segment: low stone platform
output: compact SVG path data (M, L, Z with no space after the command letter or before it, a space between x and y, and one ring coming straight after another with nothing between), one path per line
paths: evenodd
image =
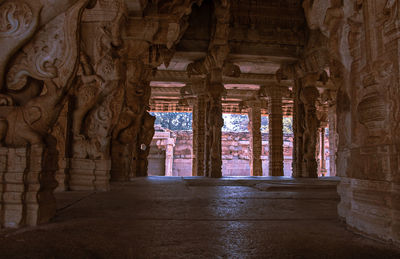
M339 198L336 189L338 178L312 179L300 179L265 177L259 177L210 179L198 177L179 178L167 177L135 178L132 182L112 183L110 192L75 192L57 193L58 208L56 218L50 223L38 227L0 231L0 258L248 258L400 258L400 251L389 245L365 238L347 231L345 225L338 220L337 209Z

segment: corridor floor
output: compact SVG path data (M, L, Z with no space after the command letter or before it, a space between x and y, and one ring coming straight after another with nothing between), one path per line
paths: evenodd
M390 246L347 231L345 225L338 220L336 208L339 198L336 192L337 179L318 180L314 179L297 180L278 178L224 178L220 179L150 177L137 179L126 183L113 183L110 193L69 192L57 194L58 208L57 215L52 222L35 228L26 228L18 230L0 230L0 258L400 258L400 250Z

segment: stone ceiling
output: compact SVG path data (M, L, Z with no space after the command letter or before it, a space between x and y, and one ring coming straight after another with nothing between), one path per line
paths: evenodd
M229 39L230 53L228 57L229 61L239 66L242 74L239 78L224 77L224 83L228 91L228 97L222 101L224 105L237 105L240 98L243 100L250 96L262 85L268 85L275 81L275 73L283 63L293 63L298 59L305 43L305 20L301 2L297 0L270 0L266 1L248 0L231 0L231 25ZM212 1L204 0L201 6L194 5L189 20L189 26L176 48L176 51L168 67L161 65L155 75L151 84L152 88L152 108L157 103L171 103L178 111L179 89L189 80L185 73L187 65L206 56L210 38L212 5ZM130 17L141 17L146 0L126 0L129 10ZM286 100L284 109L288 114L291 110L291 101ZM291 87L291 81L284 81L284 85ZM249 88L249 84L256 87ZM229 87L235 84L234 88Z

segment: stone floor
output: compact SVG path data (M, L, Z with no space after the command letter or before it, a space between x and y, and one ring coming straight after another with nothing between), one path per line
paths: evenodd
M365 238L347 231L344 224L338 221L336 209L339 198L336 193L337 179L313 180L295 180L280 178L229 178L217 179L151 177L136 179L128 183L114 183L110 192L104 193L70 192L57 194L59 210L53 222L34 228L0 231L0 258L263 258L400 258L400 251L389 245Z

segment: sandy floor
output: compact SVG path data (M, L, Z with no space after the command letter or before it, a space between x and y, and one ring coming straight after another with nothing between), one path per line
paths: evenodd
M336 192L336 180L294 180L269 178L245 179L229 178L218 179L150 177L137 179L128 183L113 183L111 191L106 193L74 192L58 193L57 197L59 210L53 222L34 228L26 228L19 230L0 230L0 258L400 258L400 251L389 245L365 238L347 231L345 225L338 220L336 208L339 198Z

